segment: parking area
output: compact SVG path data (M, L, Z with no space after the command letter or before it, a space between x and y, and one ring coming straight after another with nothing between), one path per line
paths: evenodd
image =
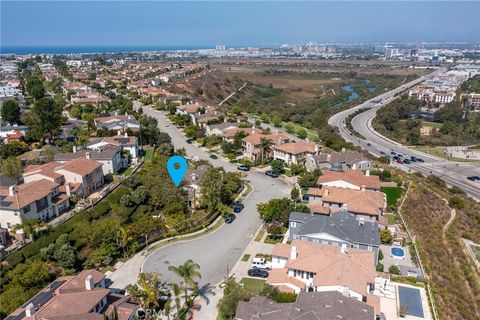
M250 268L252 260L256 257L257 254L261 254L263 256L271 256L273 250L274 244L263 243L267 235L266 232L261 239L257 242L253 237L241 258L236 264L232 270L230 275L234 277L239 281L245 277L249 278L247 273ZM243 259L247 256L248 254L248 259Z

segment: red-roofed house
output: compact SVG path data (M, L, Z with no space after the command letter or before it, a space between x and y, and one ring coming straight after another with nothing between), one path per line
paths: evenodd
M380 191L380 180L378 176L374 175L370 176L368 169L365 174L359 170L348 170L344 172L340 172L327 170L324 170L322 176L319 177L316 184L320 187L325 186L351 189L355 190L359 190L363 187L367 190L376 191Z
M308 156L315 156L319 154L320 150L320 146L314 143L305 141L300 141L296 142L291 142L279 145L273 147L273 159L283 160L287 165L297 164L304 160Z
M46 221L59 215L64 211L69 208L69 201L70 195L60 192L60 185L56 182L45 179L40 179L35 181L29 182L16 186L11 186L8 188L0 187L0 227L10 230L16 225L22 224L28 220Z
M336 291L378 308L377 300L370 295L374 292L375 274L375 255L373 251L369 251L329 245L299 240L293 240L291 244L275 244L272 254L272 269L266 282L271 285L276 286L281 290L286 287L288 291L294 290L297 294L301 291L323 292L328 291Z
M109 318L115 308L119 320L130 320L134 319L139 308L137 304L131 303L128 296L112 293L106 286L105 275L97 270L85 270L74 276L67 276L58 278L40 292L21 307L16 310L5 319L12 320L103 320L105 315Z

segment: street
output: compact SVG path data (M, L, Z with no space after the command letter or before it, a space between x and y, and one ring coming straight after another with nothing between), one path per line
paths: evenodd
M256 210L256 205L261 202L265 202L273 198L279 198L289 196L290 186L281 180L268 177L261 173L250 171L247 180L254 188L252 194L243 202L245 207L232 224L225 224L219 229L203 237L188 241L175 243L153 252L147 257L137 255L113 273L110 278L113 282L111 287L122 288L128 284L135 282L140 268L144 272L160 272L164 281L178 281L180 280L167 269L171 265L177 266L190 259L200 264L202 279L198 282L201 286L207 284L215 285L226 277L227 271L233 267L252 238L260 225L261 221ZM143 106L144 113L157 119L160 130L168 133L171 137L175 148L185 148L188 157L196 157L210 161L214 166L222 167L227 171L237 172L236 166L222 159L212 160L207 152L191 144L186 143L186 139L178 129L166 119L163 113L150 108ZM137 108L141 106L137 101L133 107Z

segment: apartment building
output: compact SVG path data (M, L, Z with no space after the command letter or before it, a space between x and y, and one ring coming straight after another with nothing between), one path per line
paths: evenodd
M60 184L56 182L45 179L40 179L18 185L11 186L7 188L0 186L0 195L1 199L0 206L0 227L10 230L17 225L22 224L28 220L46 221L52 218L56 217L69 208L69 203L70 193L68 189L66 193L60 192Z
M30 165L25 168L23 175L24 181L27 183L44 179L51 181L63 186L68 189L74 194L79 197L85 197L98 190L104 185L104 178L102 168L102 163L82 157L77 159L71 160L64 163L56 162L52 162L41 165Z

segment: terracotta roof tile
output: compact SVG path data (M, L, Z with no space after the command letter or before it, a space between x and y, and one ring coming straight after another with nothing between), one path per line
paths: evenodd
M366 188L378 190L380 189L380 181L379 177L374 175L370 176L366 176L362 171L358 170L348 170L344 172L339 172L326 170L322 173L324 174L318 178L317 183L319 185L330 182L337 181L344 181L351 184L355 185L359 187L366 186Z
M303 141L299 141L297 142L292 142L283 144L276 146L273 147L274 150L276 150L291 154L311 153L312 154L316 153L319 150L316 144L311 142Z

